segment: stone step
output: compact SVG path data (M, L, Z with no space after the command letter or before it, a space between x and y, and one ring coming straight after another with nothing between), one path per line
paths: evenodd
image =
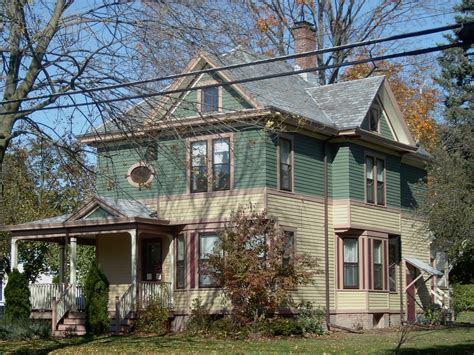
M58 331L65 331L74 332L74 333L78 331L80 332L84 331L85 333L86 329L85 325L75 324L76 325L64 324L59 324L58 327Z
M73 318L76 319L86 319L86 315L85 312L73 311L69 311L67 317L71 319Z
M86 323L86 319L84 318L64 318L63 320L63 324L72 325L85 325Z
M54 332L54 335L60 337L64 337L72 335L79 336L83 336L87 334L88 333L84 330L68 331L70 330L58 330Z

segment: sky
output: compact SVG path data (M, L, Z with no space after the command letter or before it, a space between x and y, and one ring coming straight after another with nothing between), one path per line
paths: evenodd
M454 14L451 7L458 1L441 1L432 0L424 2L425 6L421 11L412 18L397 22L391 32L383 35L392 35L441 26L454 23ZM31 117L38 122L43 123L47 123L61 134L64 132L71 132L75 135L82 134L89 130L89 125L85 120L78 117L77 113L71 109L63 109L62 113L52 110L34 113ZM396 52L402 50L433 46L445 42L442 34L436 34L397 42L387 47L387 53ZM435 58L437 54L433 55L417 58L416 61L421 61L427 65L436 65ZM85 7L85 2L76 2L77 6L70 11L78 11ZM64 116L70 116L74 118L70 121L64 120ZM428 76L426 80L427 85L432 85L431 80ZM84 100L79 98L78 103ZM369 0L373 2L376 0Z

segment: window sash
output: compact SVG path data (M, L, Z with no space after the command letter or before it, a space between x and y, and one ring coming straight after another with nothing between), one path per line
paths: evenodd
M383 274L382 251L382 241L378 240L374 240L373 243L373 281L374 289L379 290L383 289Z
M212 251L214 247L218 240L218 236L215 234L199 234L199 288L213 287L217 287L218 283L208 272L210 271L210 267L208 264L208 256Z
M384 160L375 158L371 156L366 156L366 203L375 203L378 205L385 205L385 164Z
M359 288L359 267L358 244L358 239L347 239L347 238L343 240L343 288Z
M213 140L213 191L230 190L230 142L228 138L224 139L217 139Z
M185 240L184 235L180 234L177 238L176 262L176 287L179 289L185 288L186 282L186 251Z
M280 190L292 191L292 157L291 159L292 151L292 141L284 138L280 138L279 143L279 172Z
M219 99L219 91L218 87L210 87L208 88L202 89L201 94L201 112L205 113L210 112L214 112L218 111Z
M367 202L371 203L375 203L374 182L374 158L367 156L366 159L366 198Z
M282 258L282 263L283 267L288 267L293 259L294 253L295 242L294 233L293 231L284 231L284 250Z
M207 141L197 141L191 143L191 170L190 174L191 184L191 192L208 192L208 187L207 148Z
M377 204L380 205L384 205L385 203L385 172L384 161L380 159L376 160L377 183Z

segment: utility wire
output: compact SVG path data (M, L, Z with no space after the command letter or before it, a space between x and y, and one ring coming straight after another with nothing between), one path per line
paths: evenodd
M299 74L349 66L363 64L371 62L409 56L413 56L440 51L465 45L461 43L453 43L446 45L438 46L408 51L396 53L380 56L362 59L344 63L289 71L259 76L213 84L170 90L161 91L150 93L144 93L137 95L133 95L109 99L98 100L91 102L85 102L73 104L49 106L33 111L41 111L68 108L74 108L84 106L97 105L128 100L139 99L174 94L215 87L227 86L244 83L258 81ZM16 111L6 112L0 112L0 116L5 115L12 114L31 113L32 110L25 109Z
M4 100L0 102L1 105L18 102L35 100L48 99L64 96L68 96L106 90L118 89L126 87L176 79L191 76L214 73L222 71L257 65L265 64L280 61L299 58L343 50L380 43L397 40L427 35L455 29L474 24L474 21L462 24L455 24L391 36L365 41L315 50L275 57L258 60L246 63L240 63L231 65L212 68L202 70L159 77L99 87L58 93L53 93L46 95L41 95L19 99Z

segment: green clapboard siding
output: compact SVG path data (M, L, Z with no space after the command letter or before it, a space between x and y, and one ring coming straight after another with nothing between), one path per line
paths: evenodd
M263 130L253 129L250 130L235 132L233 137L234 143L234 189L245 188L264 187L266 184L266 145L267 135Z
M150 187L146 187L141 190L129 184L127 180L127 174L130 167L134 164L142 160L144 155L145 146L141 147L126 145L111 145L98 147L98 159L97 163L98 167L97 182L97 194L108 197L130 199L146 199L156 197L157 189L157 178L153 180Z
M349 195L350 199L365 201L365 183L364 168L365 162L364 147L354 144L349 144L349 151L348 158L346 158L345 147L340 147L339 151L334 160L333 165L333 191L334 198L339 199L345 198ZM400 207L400 159L394 156L385 154L386 162L386 195L387 206L396 207ZM347 183L341 180L348 180L349 193L347 193Z
M158 145L157 160L154 165L160 196L182 194L186 193L187 181L186 145L185 140L171 139L169 140L161 140Z
M295 192L312 195L323 196L324 192L324 175L323 152L323 143L314 138L298 134L294 136L294 166Z
M385 114L384 112L380 120L380 134L385 138L391 139L393 140L394 138Z
M277 175L278 171L277 162L277 145L278 139L276 135L267 134L265 140L266 154L265 158L266 162L265 164L266 170L266 186L273 188L277 188Z
M253 107L231 87L222 87L222 112L232 112L251 108ZM182 118L196 116L198 113L197 91L192 91L185 93L182 100L178 100L179 106L174 110L173 115L176 118ZM220 82L224 81L216 74L204 74L196 84L197 87L207 82L213 80ZM172 101L176 102L176 96Z
M350 186L350 182L349 175L350 177L349 165L350 147L347 145L342 145L332 144L330 149L331 153L330 166L329 164L331 186L330 184L330 197L334 199L349 199Z
M84 218L82 219L98 219L110 217L115 217L101 207L97 207L97 208Z
M426 178L426 170L404 164L401 164L401 177L400 181L401 193L401 204L402 208L409 209L417 208L419 204L418 202L426 191L426 186L422 183Z

